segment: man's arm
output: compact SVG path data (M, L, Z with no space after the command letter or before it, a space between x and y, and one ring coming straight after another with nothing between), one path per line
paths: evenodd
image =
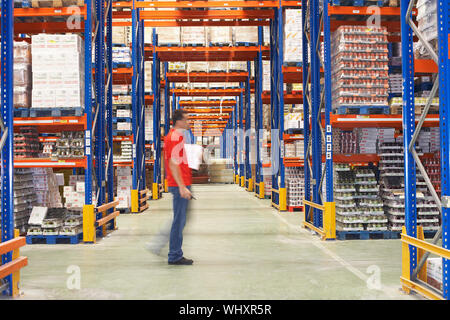
M182 197L189 200L193 197L191 193L186 187L182 178L181 171L178 165L174 162L172 158L170 158L169 163L170 170L174 179L177 184L179 188L181 197Z

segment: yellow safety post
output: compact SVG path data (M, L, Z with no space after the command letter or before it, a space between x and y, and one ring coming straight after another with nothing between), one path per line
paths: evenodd
M166 178L164 181L164 192L167 193L168 191L168 181Z
M285 188L280 188L279 191L279 210L282 211L286 211L287 209L287 189Z
M159 184L157 183L153 183L152 188L152 199L154 200L158 200L159 198Z
M131 190L131 212L136 213L140 212L139 211L139 191L137 190Z
M323 229L325 234L324 237L325 240L332 240L336 239L336 215L335 202L325 202L324 206L323 217Z
M253 191L253 179L251 178L249 178L248 187L248 191L251 192Z
M241 177L240 183L241 181L240 185L241 187L245 187L245 178L246 177L242 176Z
M235 184L239 184L240 179L239 181L239 175L235 175Z
M266 198L265 197L265 191L264 182L260 182L259 185L259 197L262 199Z
M12 274L12 297L16 297L20 294L19 290L20 276L20 270L18 270L13 273ZM18 259L20 255L19 248L18 248L14 250L13 251L12 256L12 260ZM14 238L20 237L20 233L19 229L14 229Z
M94 205L84 205L83 208L83 240L84 242L88 242L95 243L96 241L96 231L95 224L96 220L94 208Z

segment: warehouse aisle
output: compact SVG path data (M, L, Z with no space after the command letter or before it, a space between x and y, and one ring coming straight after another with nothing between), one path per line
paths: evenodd
M235 185L203 185L193 187L197 200L193 202L189 224L185 230L184 252L186 257L194 259L194 266L167 266L167 248L163 257L153 256L144 249L144 245L171 215L171 198L166 194L162 200L150 202L150 210L140 215L121 215L118 221L119 230L94 245L56 245L52 246L40 245L27 246L22 252L29 258L29 266L22 272L22 284L23 298L44 299L226 299L403 299L416 298L403 295L399 289L401 243L397 240L352 241L342 242L321 242L307 230L297 227L300 222L300 213L280 213L270 208L269 200L259 200ZM81 275L80 289L68 289L74 276L66 271L79 270ZM381 279L381 288L378 284L377 278Z

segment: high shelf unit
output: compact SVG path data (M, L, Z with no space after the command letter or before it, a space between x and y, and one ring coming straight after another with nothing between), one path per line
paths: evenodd
M347 25L362 26L366 25L373 26L375 22L380 21L381 26L387 27L389 33L388 42L400 42L400 17L401 13L399 7L379 7L375 8L360 6L340 6L331 1L324 1L320 3L310 1L303 6L304 25L303 42L305 72L303 73L304 101L305 161L305 226L315 231L324 239L336 239L336 214L333 183L334 164L348 164L354 166L365 166L378 163L380 157L376 154L338 154L333 151L333 129L351 130L355 128L391 128L402 129L402 115L376 114L355 115L351 114L333 114L332 99L331 33L337 30L339 26ZM432 60L415 60L415 74L429 74L437 71L436 65ZM436 115L428 115L424 120L424 126L429 127L440 126ZM418 118L412 121L418 122Z
M450 142L448 135L449 125L448 118L450 114L447 106L450 92L450 84L447 79L450 66L449 47L449 38L450 32L449 19L450 9L448 1L437 1L437 52L415 25L412 12L416 5L415 1L404 0L400 2L401 9L402 72L403 76L403 134L405 163L404 167L405 197L405 224L402 231L402 271L401 282L403 290L408 293L415 292L432 299L449 299L449 280L448 276L450 255L449 244L449 226L448 215L450 204L449 200L450 188L448 176L450 168L449 150ZM438 91L440 102L439 108L440 150L441 197L439 197L428 176L416 149L417 136L427 120L431 100ZM438 77L432 87L430 97L418 121L414 117L415 108L414 103L414 79L412 75L416 72L417 67L413 51L413 41L415 37L425 46L434 63L438 65ZM428 187L441 213L442 226L430 242L424 241L424 231L422 227L417 225L418 214L416 201L417 197L416 188L416 166L424 177ZM441 258L442 266L441 270L442 290L438 290L427 283L427 272L428 258L430 253Z
M84 6L75 7L19 8L14 8L14 16L17 20L14 24L14 28L2 29L2 33L8 30L13 34L31 35L45 32L50 33L80 33L84 39L84 55L85 59L84 82L85 88L84 115L74 117L30 117L14 119L14 129L24 126L36 126L39 132L51 133L66 131L83 131L85 135L84 148L85 156L81 159L56 160L49 158L27 158L15 159L14 168L31 168L35 167L84 169L85 181L85 203L83 207L83 242L94 243L97 236L104 236L109 232L116 229L116 218L119 213L113 209L118 204L114 200L112 142L112 77L111 43L112 21L112 1L96 0L86 0ZM81 23L67 23L72 18ZM10 9L5 7L4 15ZM12 61L8 61L12 67ZM12 175L12 167L9 174Z

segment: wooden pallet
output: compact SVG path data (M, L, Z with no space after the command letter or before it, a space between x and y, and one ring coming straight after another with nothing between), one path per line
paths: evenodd
M78 6L84 6L84 0L31 0L32 8L53 7L59 7Z
M380 239L391 239L391 231L369 231L365 230L363 231L336 231L336 238L339 240L359 240Z

